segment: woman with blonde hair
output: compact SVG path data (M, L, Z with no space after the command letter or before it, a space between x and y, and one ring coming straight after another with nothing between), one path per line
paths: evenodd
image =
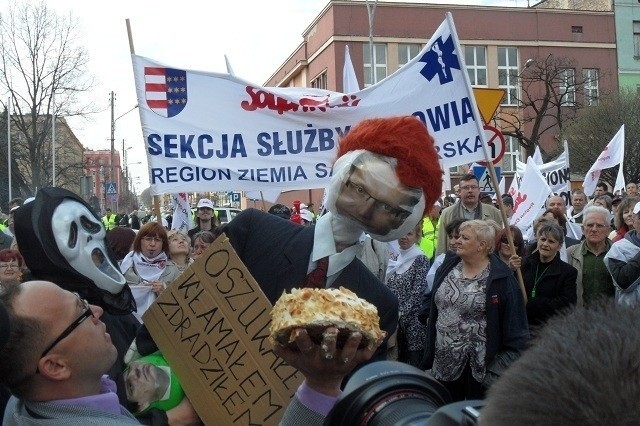
M427 346L421 368L431 369L433 376L446 386L454 400L483 399L486 390L500 375L505 368L526 348L529 336L525 306L520 289L514 275L507 265L492 253L495 245L495 228L483 220L471 220L461 224L455 253L448 253L435 276L429 313Z
M168 255L169 259L167 263L167 267L176 267L181 274L193 261L190 256L191 254L191 240L186 231L172 230L168 232Z

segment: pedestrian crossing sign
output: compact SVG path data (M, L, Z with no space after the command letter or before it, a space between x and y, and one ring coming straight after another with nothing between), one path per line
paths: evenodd
M116 183L114 182L109 182L105 183L106 188L105 192L108 196L109 195L117 194L117 190Z

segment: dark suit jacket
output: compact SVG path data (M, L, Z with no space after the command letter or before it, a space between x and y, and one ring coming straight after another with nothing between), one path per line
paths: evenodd
M272 304L286 291L304 286L314 241L314 226L303 226L256 209L246 209L219 230L226 234L241 259L261 287L263 291ZM332 287L343 286L376 306L380 317L380 326L389 336L396 330L398 315L398 300L392 292L356 258L340 272ZM386 340L372 360L386 359Z

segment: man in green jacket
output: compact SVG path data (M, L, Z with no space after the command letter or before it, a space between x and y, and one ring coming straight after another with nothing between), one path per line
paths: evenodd
M103 215L102 222L106 230L109 231L115 228L116 226L116 214L111 212L111 208L106 208L106 213L104 217Z

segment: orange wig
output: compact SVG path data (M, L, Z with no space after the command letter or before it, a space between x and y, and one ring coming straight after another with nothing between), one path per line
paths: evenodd
M381 118L364 120L351 129L340 142L337 155L340 157L348 152L361 149L385 156L397 159L396 172L400 181L408 187L421 188L425 198L425 214L440 196L442 189L442 170L439 164L434 139L429 133L425 125L418 119L412 116Z

